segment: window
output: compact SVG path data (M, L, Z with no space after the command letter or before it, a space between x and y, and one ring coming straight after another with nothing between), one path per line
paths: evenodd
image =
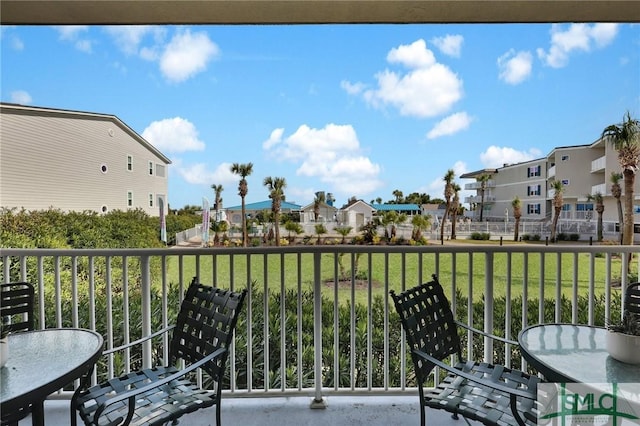
M106 174L108 170L108 168L106 164L102 164L100 168L101 172L104 174Z
M539 196L541 193L541 185L530 185L528 186L527 195L530 196Z
M562 211L570 211L571 209L571 204L563 204L562 207Z
M576 204L576 210L579 211L592 211L594 210L594 206L593 203L580 203Z
M149 193L149 206L151 209L154 205L154 197L153 193Z
M154 163L151 161L149 161L148 165L149 175L153 175L154 173Z
M155 172L157 177L161 177L163 178L166 176L165 171L165 166L162 164L156 164L156 172Z
M132 171L133 167L133 159L131 155L127 155L127 169L128 171Z
M534 204L527 204L527 213L530 214L540 214L540 204L538 203Z
M561 161L568 161L569 159L569 155L562 155L561 157Z
M133 192L131 191L127 191L127 206L129 207L133 207Z
M533 166L528 168L527 178L528 177L539 177L541 174L541 166L539 165L537 166Z
M568 179L564 179L561 181L563 186L567 186L569 185L569 181Z

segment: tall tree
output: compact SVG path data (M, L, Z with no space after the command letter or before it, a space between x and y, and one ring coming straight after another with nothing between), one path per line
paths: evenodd
M400 204L402 202L403 196L403 192L397 189L393 191L392 194L395 198L395 202L396 204Z
M624 207L623 239L622 243L625 245L632 245L634 234L634 213L633 209L634 199L634 190L635 176L637 172L640 159L640 121L631 117L628 111L624 117L622 123L612 125L608 126L603 130L602 137L608 139L618 153L618 160L622 170L624 185L625 209Z
M483 216L484 206L485 194L487 186L487 184L491 176L490 175L485 173L478 177L477 180L480 184L481 201L480 204L480 218L479 218L482 223L483 220Z
M214 211L216 212L215 221L220 221L220 212L222 209L222 204L223 198L222 200L221 194L224 189L222 185L221 184L215 185L217 184L210 185L214 192Z
M554 215L552 223L551 236L551 240L554 241L556 240L556 236L558 220L561 213L562 208L563 204L563 197L564 187L561 180L554 180L550 182L551 189L555 190L554 191L553 202L554 211Z
M231 172L241 177L238 188L238 193L241 198L242 229L243 239L243 247L247 247L248 242L247 227L247 223L245 202L245 198L248 193L248 185L246 179L253 171L253 164L251 163L239 164L241 163L233 163L231 167Z
M453 198L451 204L451 214L452 220L451 218L452 223L451 232L451 240L455 240L457 238L456 233L456 228L457 216L461 207L460 203L459 192L462 188L456 183L452 183L453 194Z
M279 227L281 206L282 202L285 198L284 189L286 186L286 180L282 177L265 177L263 184L270 190L269 197L272 201L272 209L274 220L275 234L276 246L280 246L280 231Z
M616 200L618 214L619 228L620 244L624 243L623 242L623 235L624 221L622 205L621 199L622 195L622 189L620 185L620 181L623 177L622 173L616 172L612 172L610 178L611 184L612 182L611 189L612 195Z
M442 245L444 241L444 228L448 213L451 207L451 199L453 195L453 189L452 185L455 174L454 170L449 169L446 173L443 179L445 183L444 191L444 195L446 202L446 206L441 223L440 237L441 243Z
M515 220L514 239L517 242L519 238L519 229L520 221L522 214L521 204L521 200L516 196L512 201L513 215Z
M587 195L587 201L595 201L595 209L598 215L597 220L597 240L602 242L603 236L603 218L604 206L603 195L599 192L595 192L597 193Z
M319 218L320 210L320 206L325 203L326 203L326 199L324 191L320 191L315 193L314 203L313 204L314 220L317 222Z
M430 227L431 223L430 222L430 215L423 215L419 214L413 216L411 221L413 226L412 235L412 239L417 242L422 242L423 237L422 232Z

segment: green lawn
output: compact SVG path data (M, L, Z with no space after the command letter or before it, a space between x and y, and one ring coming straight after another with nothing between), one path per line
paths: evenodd
M473 297L475 301L484 294L485 276L485 257L483 253L473 254L471 273L469 266L469 254L440 254L364 254L359 258L355 301L362 303L368 298L368 279L372 282L371 295L383 295L386 290L413 286L430 278L431 274L437 272L441 282L448 292L455 267L456 287L464 296L468 294L470 276L473 287ZM234 288L243 288L247 282L247 273L258 287L278 291L282 288L309 290L313 288L313 254L285 254L283 262L280 255L250 255L250 268L247 267L247 255L213 255L201 256L199 262L199 275L202 282L215 282L218 286L228 288L233 279ZM574 277L574 254L546 254L532 253L527 256L527 290L530 298L537 298L540 292L541 259L544 255L544 298L556 298L557 264L560 260L562 294L569 296L572 292ZM342 261L344 269L336 262L334 254L322 254L321 276L323 283L323 294L333 297L335 270L341 276L343 269L349 279L351 272L351 254L344 254ZM495 253L493 261L495 297L504 297L507 283L507 253ZM511 255L512 298L522 294L524 277L525 254L520 253ZM587 294L590 283L590 256L580 253L577 257L577 286L580 294ZM605 257L597 257L593 263L595 292L600 294L604 291L606 268ZM183 256L183 273L186 281L196 274L196 261L194 256ZM168 262L169 282L178 282L178 257L171 257ZM351 297L351 280L339 282L339 300L346 301ZM614 257L610 273L615 281L620 275L621 260ZM436 272L436 256L439 257L440 270ZM634 274L637 264L632 261ZM298 256L301 262L298 268Z

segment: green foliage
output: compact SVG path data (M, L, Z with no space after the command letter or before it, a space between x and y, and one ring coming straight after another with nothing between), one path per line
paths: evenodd
M123 212L119 210L115 210L103 215L93 212L65 212L55 209L36 211L9 209L1 209L0 214L0 240L3 247L24 248L144 248L164 246L159 239L159 219L150 217L140 209Z
M202 222L202 217L200 213L197 213L190 210L182 210L175 214L170 214L166 216L166 221L167 245L176 245L175 237L176 233L181 232L187 229L190 229Z
M490 233L477 232L473 232L470 236L469 238L472 240L489 240L490 238Z

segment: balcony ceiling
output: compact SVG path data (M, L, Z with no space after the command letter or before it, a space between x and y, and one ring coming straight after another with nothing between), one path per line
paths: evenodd
M322 23L498 23L505 22L524 23L547 22L640 22L640 0L367 0L122 0L1 0L0 5L0 23L4 25L13 24L299 24Z

